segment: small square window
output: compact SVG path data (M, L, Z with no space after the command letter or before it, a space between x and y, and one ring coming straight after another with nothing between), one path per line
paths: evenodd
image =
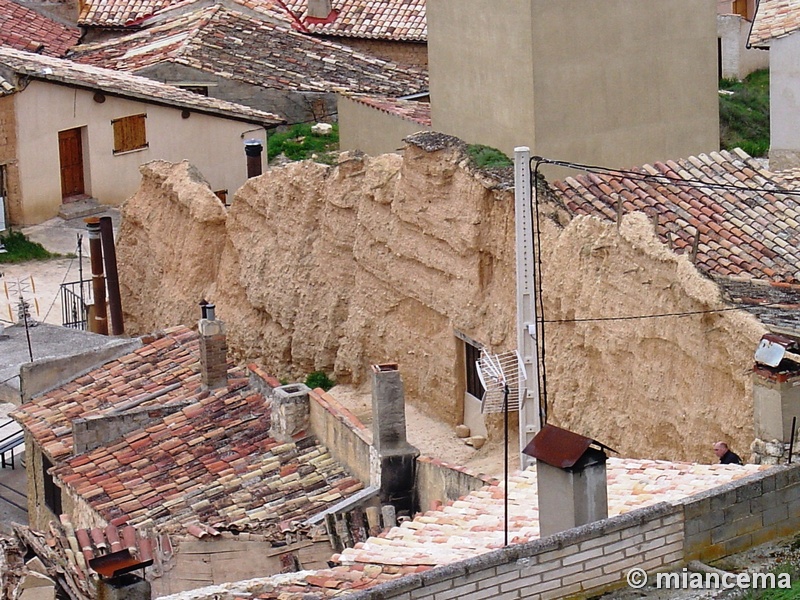
M148 146L145 123L147 114L138 114L112 120L112 124L114 133L114 154L147 148Z

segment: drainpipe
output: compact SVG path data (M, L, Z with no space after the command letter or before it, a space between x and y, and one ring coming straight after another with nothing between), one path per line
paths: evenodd
M111 217L106 216L100 218L99 223L103 257L105 267L108 292L108 305L110 321L110 335L118 336L124 334L124 326L116 256L113 234L113 227Z
M245 153L247 157L247 177L250 178L256 177L262 174L262 165L261 156L263 147L259 139L248 139L244 141Z
M103 266L103 261L99 219L95 217L90 217L85 219L87 226L90 251L90 261L92 273L92 285L94 300L94 316L90 318L89 331L103 335L108 335L108 326L106 312L106 293Z

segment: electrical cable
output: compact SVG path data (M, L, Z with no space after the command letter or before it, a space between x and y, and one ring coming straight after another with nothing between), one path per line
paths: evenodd
M67 269L57 292L54 298L49 307L47 312L41 322L46 322L49 315L55 303L59 297L61 293L61 287L65 283L71 269L73 263L75 259L70 259Z
M640 320L673 317L686 317L707 314L713 314L732 311L747 310L747 308L740 306L734 307L727 307L719 309L714 309L668 313L663 313L644 315L635 315L612 317L602 317L546 320L547 323L564 324L571 323L592 322L619 321ZM751 305L749 306L760 308L779 308L786 305L782 303L764 303L766 304Z

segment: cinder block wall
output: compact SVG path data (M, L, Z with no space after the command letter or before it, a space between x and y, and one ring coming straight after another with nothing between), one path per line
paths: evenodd
M795 533L800 527L800 466L777 468L689 498L684 504L685 518L685 560L712 560L739 552L773 539Z

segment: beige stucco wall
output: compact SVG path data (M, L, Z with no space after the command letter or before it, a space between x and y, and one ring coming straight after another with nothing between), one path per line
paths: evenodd
M340 132L340 150L359 150L371 155L376 155L399 151L403 146L403 138L419 131L429 131L430 127L375 109L345 97L338 96L338 109Z
M770 51L770 115L771 145L769 155L771 170L777 170L800 167L800 124L797 117L800 106L800 52L800 35L795 33L786 37L772 40Z
M33 80L23 92L14 95L18 136L17 155L23 207L12 215L12 221L18 224L34 224L55 216L61 203L58 137L58 131L83 127L82 135L86 192L105 204L120 204L137 189L140 180L139 165L155 159L177 161L188 159L202 172L214 191L225 189L231 194L246 181L246 162L242 138L260 138L264 144L265 131L247 123L192 112L188 119L182 118L180 109L158 106L107 95L104 104L93 101L93 92ZM113 156L113 136L112 119L142 113L147 113L146 126L149 148Z
M658 3L617 0L599 3L582 0L508 0L499 3L488 0L429 0L427 9L433 130L456 135L471 143L482 143L499 148L510 156L515 146L528 145L534 154L565 160L626 167L718 149L716 6L714 0L670 0Z
M746 47L751 26L750 22L737 15L721 15L717 17L718 27L718 35L721 41L721 69L723 78L742 79L754 71L769 67L769 51L764 49L750 48Z

